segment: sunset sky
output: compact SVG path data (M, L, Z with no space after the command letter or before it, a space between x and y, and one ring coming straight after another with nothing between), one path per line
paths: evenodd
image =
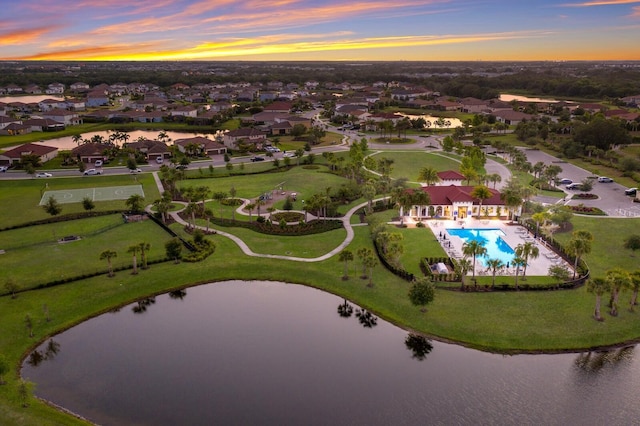
M640 0L572 0L560 1L538 0L166 0L3 0L0 21L0 60L337 60L346 61L399 60L640 60Z

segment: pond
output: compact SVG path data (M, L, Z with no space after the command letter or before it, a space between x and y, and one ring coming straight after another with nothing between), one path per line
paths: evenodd
M335 296L309 287L284 283L231 281L200 286L147 299L89 320L58 335L38 347L24 362L22 376L36 384L36 394L102 425L178 425L242 424L315 425L463 424L628 425L639 419L640 363L633 347L605 352L577 354L503 356L421 338L384 321ZM365 285L359 281L347 281L344 285Z

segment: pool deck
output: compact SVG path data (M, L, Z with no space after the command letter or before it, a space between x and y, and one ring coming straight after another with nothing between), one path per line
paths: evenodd
M489 220L480 220L473 218L468 218L464 220L434 220L426 222L449 256L455 258L462 258L463 240L456 236L451 236L445 229L459 229L463 228L470 229L501 229L505 234L502 239L514 250L520 244L530 241L535 243L540 252L537 259L529 259L526 272L527 276L547 276L550 265L563 265L572 271L574 267L559 257L541 240L537 239L522 226L507 221ZM491 275L491 271L485 267L477 259L476 264L476 276ZM515 275L515 268L509 267L498 271L496 275ZM438 238L441 232L446 238ZM468 275L473 275L470 271Z

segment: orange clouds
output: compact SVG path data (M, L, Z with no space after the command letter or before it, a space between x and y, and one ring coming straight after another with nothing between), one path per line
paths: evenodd
M45 34L55 29L55 26L48 27L44 27L27 29L22 29L3 32L0 32L0 45L20 44L24 44L32 42L38 39Z

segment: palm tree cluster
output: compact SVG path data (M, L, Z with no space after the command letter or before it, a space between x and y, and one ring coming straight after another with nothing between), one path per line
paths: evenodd
M620 268L614 268L607 271L604 277L592 277L587 283L587 290L596 296L596 300L594 312L594 318L598 321L603 321L604 319L601 314L601 299L604 294L610 292L609 307L609 314L612 316L618 316L619 298L622 292L629 289L632 293L629 303L629 311L633 312L637 303L638 293L640 290L640 269L634 271L630 273Z

